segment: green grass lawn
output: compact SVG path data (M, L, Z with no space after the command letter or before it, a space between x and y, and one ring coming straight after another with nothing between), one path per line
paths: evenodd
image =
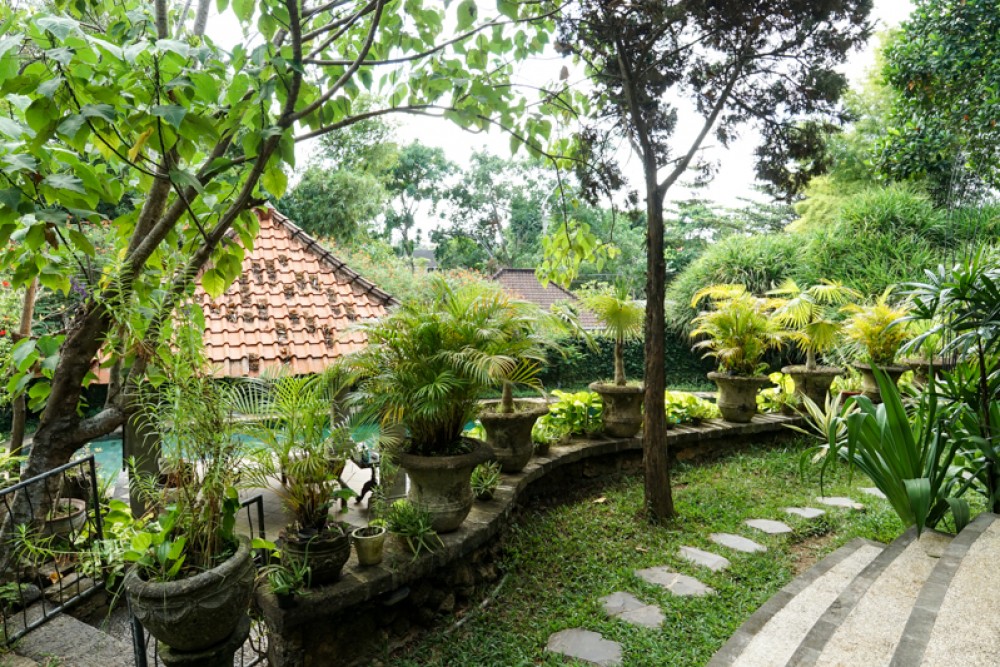
M678 518L668 526L652 527L638 518L643 500L642 480L631 476L583 489L562 504L525 509L505 539L507 577L495 598L484 608L472 605L473 615L455 630L453 617L444 619L441 626L392 658L390 665L564 665L563 659L543 651L550 633L577 626L596 631L623 644L625 665L702 666L748 616L792 578L820 558L856 536L888 543L902 532L902 526L886 502L861 493L858 488L872 485L862 474L849 481L845 467L828 473L824 487L825 495L850 495L867 506L864 513L828 508L825 516L811 522L785 514L781 509L790 506L817 506L818 480L801 478L799 463L804 444L775 447L757 447L710 463L678 466L672 476ZM604 616L598 599L620 589L661 606L667 619L659 631L635 627ZM698 578L718 592L703 598L677 598L634 577L633 569L664 565ZM716 574L680 559L676 551L684 544L723 554L733 562L729 569ZM769 547L766 553L753 555L730 551L709 541L710 532L729 532L747 536ZM767 537L742 525L749 518L781 519L794 528L792 536Z

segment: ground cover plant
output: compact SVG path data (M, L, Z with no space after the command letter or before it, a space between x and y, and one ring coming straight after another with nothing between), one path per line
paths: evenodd
M788 446L756 446L712 463L676 466L673 471L678 518L670 524L654 527L638 519L643 502L642 479L627 476L578 490L563 502L548 507L535 504L524 511L505 539L507 578L486 608L478 608L456 629L449 618L423 640L391 657L385 664L401 667L421 665L563 665L563 658L543 651L549 634L567 628L582 627L624 644L624 665L703 665L749 615L801 570L856 536L888 543L902 532L902 525L886 502L862 494L858 489L872 484L858 473L849 481L845 465L831 466L823 483L826 495L849 495L867 504L864 512L829 509L824 517L811 522L784 514L783 507L815 505L819 480L800 477L799 458L806 442L798 441ZM628 591L662 608L667 618L660 630L641 629L604 616L598 599L615 591ZM633 570L662 564L700 579L719 593L704 598L679 598L644 583L632 575ZM676 553L683 544L722 553L733 562L728 571L713 573L682 560ZM762 554L728 553L708 540L713 531L747 535L769 548ZM755 535L742 523L749 518L778 518L795 529L789 537Z

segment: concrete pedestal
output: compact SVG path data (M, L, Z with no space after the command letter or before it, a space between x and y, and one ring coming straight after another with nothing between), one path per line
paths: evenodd
M233 667L235 654L243 645L249 636L251 626L249 616L244 616L234 632L228 639L214 647L202 651L192 652L177 651L161 643L159 645L159 655L160 659L166 667Z

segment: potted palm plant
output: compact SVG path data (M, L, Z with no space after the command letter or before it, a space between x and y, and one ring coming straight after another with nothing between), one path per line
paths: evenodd
M542 311L534 304L510 299L498 293L497 297L507 312L499 320L500 330L491 345L490 355L509 357L514 363L508 365L509 373L491 374L492 385L500 384L501 401L488 403L480 410L479 419L485 431L487 442L493 450L503 472L517 472L523 469L535 451L531 436L535 422L549 411L544 403L513 400L513 389L516 384L530 387L542 393L542 387L537 377L539 372L547 362L547 352L557 349L558 335L565 333L565 329L557 318Z
M270 376L247 381L239 387L239 411L244 416L243 430L257 442L251 451L252 464L244 471L248 481L262 488L272 487L293 519L280 536L283 561L290 566L307 566L310 570L310 585L318 586L336 582L350 555L350 525L330 520L330 511L336 500L353 494L339 479L354 446L346 424L332 415L331 406L347 379L339 373L329 372L319 376Z
M431 514L433 529L441 533L458 529L471 509L474 500L469 478L475 466L494 457L487 443L463 437L464 426L474 419L481 394L499 378L510 377L519 363L504 349L503 324L509 313L509 302L502 294L471 283L453 289L440 277L433 280L428 296L408 302L378 321L362 325L369 344L348 361L361 378L352 399L364 407L362 411L377 418L387 430L397 429L401 434L394 457L410 479L408 498L414 506Z
M639 301L632 299L626 286L620 284L611 289L585 297L583 301L586 308L592 311L605 327L604 334L614 341L614 377L612 382L595 382L589 385L590 389L600 395L603 402L602 421L605 433L613 437L633 437L639 432L642 422L643 383L627 383L624 366L624 347L626 342L639 338L642 334L644 319L644 307Z
M156 478L134 479L151 507L165 510L134 536L125 558L133 564L123 583L133 613L153 637L177 651L201 651L226 642L248 612L255 574L250 541L235 534L235 517L240 507L237 488L241 454L234 432L229 387L212 380L196 362L179 352L170 369L162 375L170 381L142 384L138 395L144 428L156 428L161 436L167 461L192 463L193 476L185 479L166 499Z
M802 365L791 365L782 368L782 372L792 377L797 395L809 397L817 405L824 404L833 380L843 373L843 369L835 366L820 366L817 358L837 345L842 324L838 318L836 309L859 297L858 293L839 282L825 280L804 289L790 279L768 294L777 297L773 317L794 332L796 342L806 352L806 363Z
M896 356L900 348L909 338L909 322L903 321L910 311L906 306L893 304L891 300L892 289L888 288L871 305L848 304L841 309L850 315L844 323L843 335L860 348L861 360L852 365L862 374L862 394L875 403L881 402L880 390L872 369L879 368L894 384L908 368L895 364Z
M712 302L712 309L699 314L694 320L696 327L691 333L692 337L705 337L693 347L698 350L706 350L704 357L714 357L718 363L718 371L707 374L719 387L718 406L724 420L740 423L750 422L757 411L756 395L759 390L771 382L765 373L767 365L761 362L768 349L779 349L791 335L771 315L774 302L749 294L743 285L722 284L710 286L697 292L692 301L692 307L698 307L706 298Z

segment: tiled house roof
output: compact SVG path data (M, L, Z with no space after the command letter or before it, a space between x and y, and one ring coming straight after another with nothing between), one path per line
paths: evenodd
M209 363L224 377L257 376L268 367L286 365L293 374L318 373L337 358L365 346L364 334L351 328L353 322L381 317L396 300L352 270L279 212L267 208L257 210L260 228L253 250L244 257L242 275L222 296L213 301L199 284L194 297L203 306L206 324L204 339Z
M536 304L547 311L555 303L567 301L578 302L578 297L571 292L551 282L543 287L536 277L534 269L521 269L503 268L490 278L497 282L508 292L519 298ZM600 330L604 328L593 313L580 307L580 325L586 330L591 331Z

